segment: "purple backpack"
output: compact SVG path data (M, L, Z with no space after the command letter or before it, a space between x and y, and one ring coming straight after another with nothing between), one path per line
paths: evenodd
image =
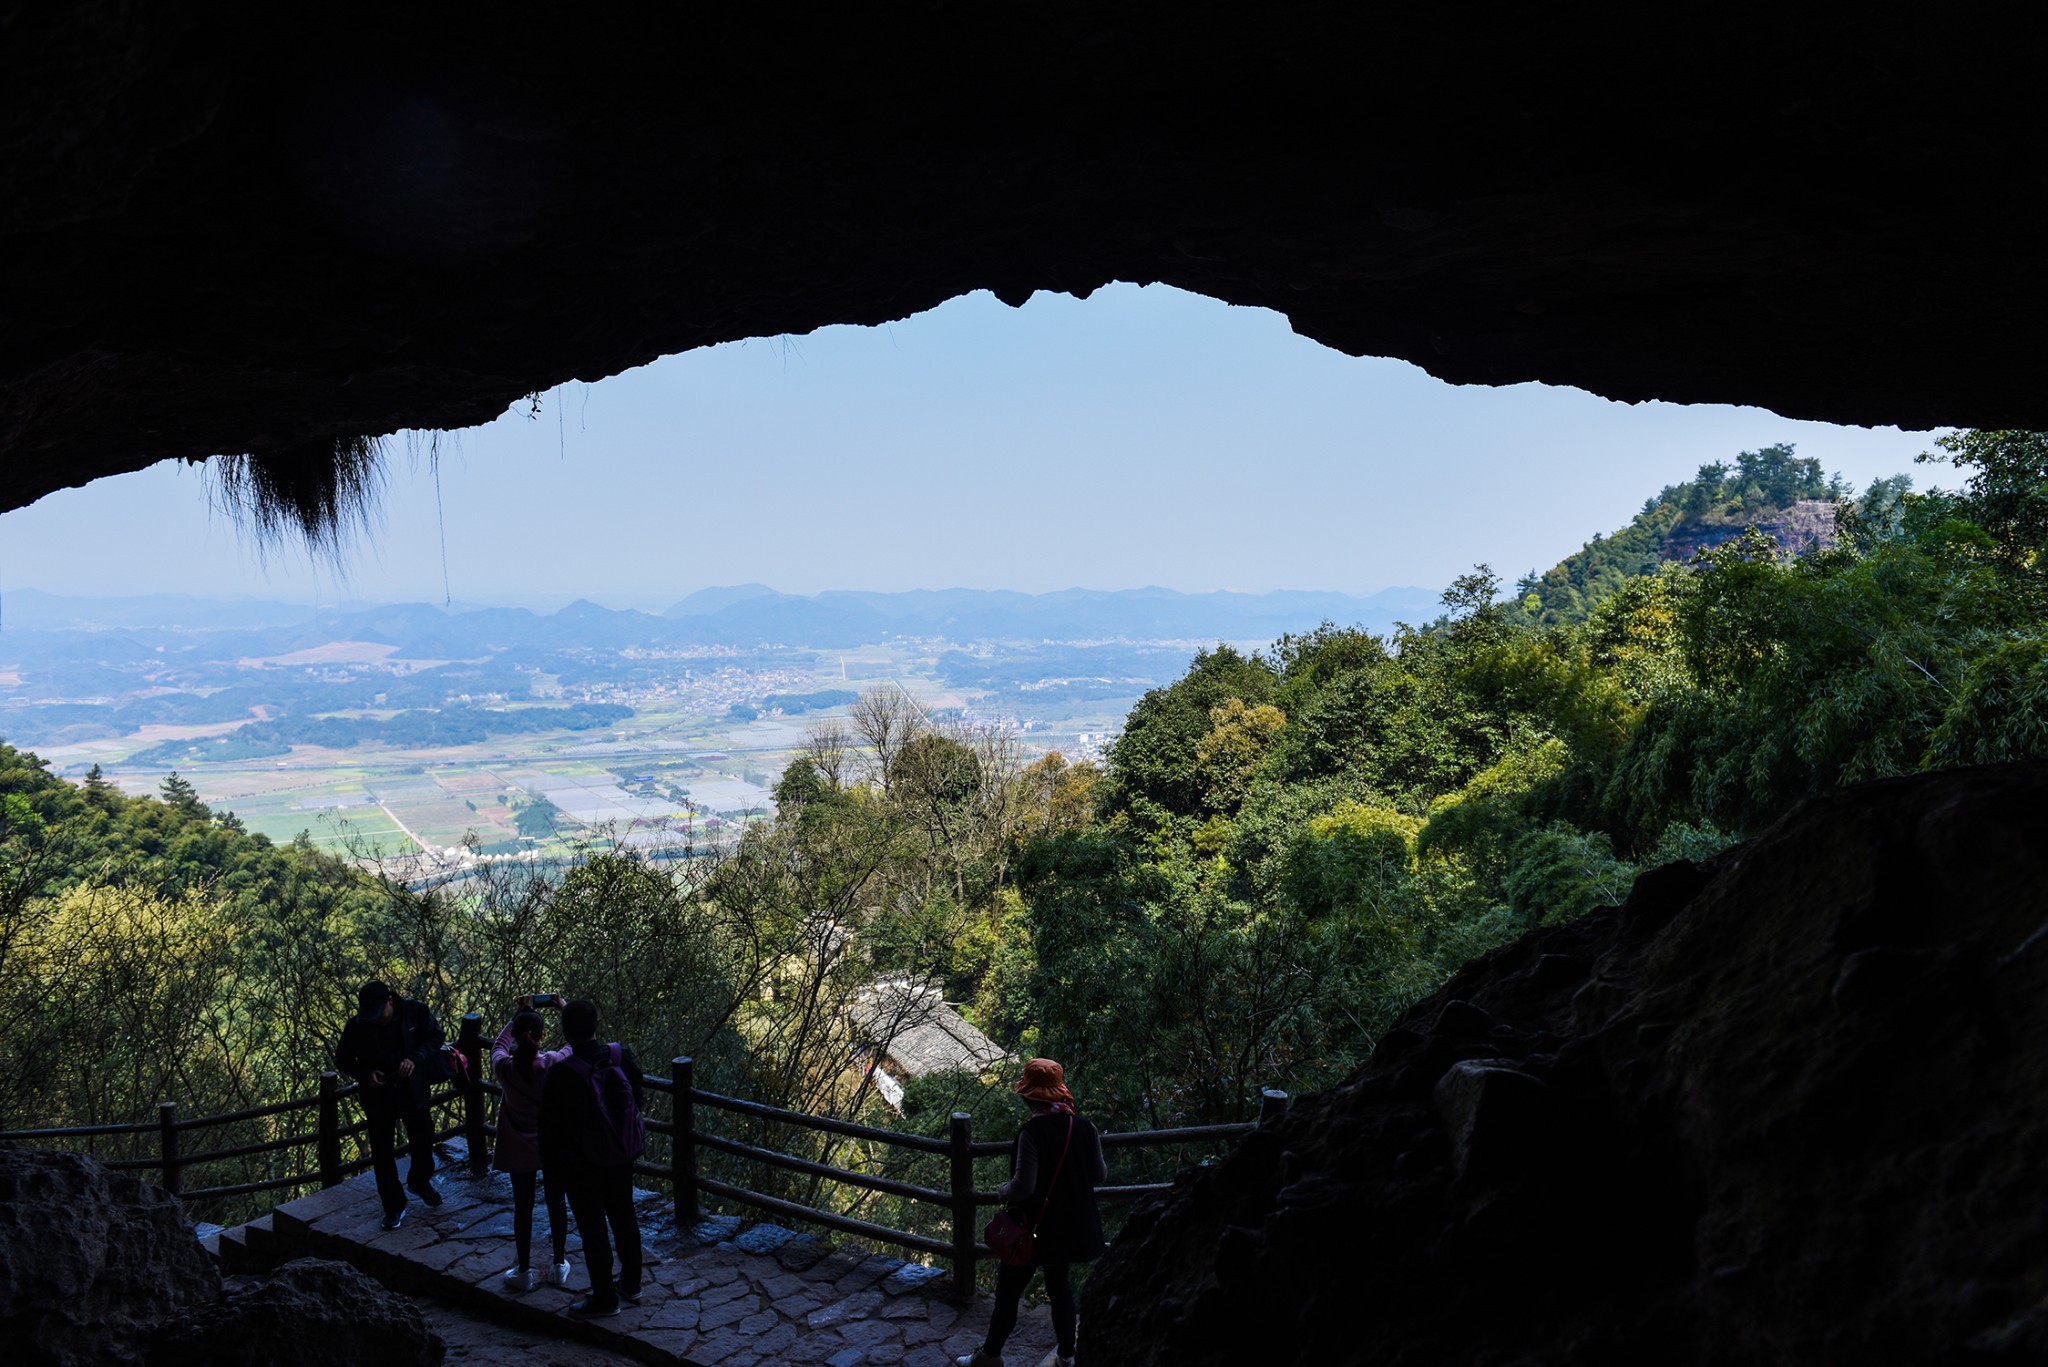
M623 1048L613 1042L608 1047L608 1062L600 1068L573 1054L566 1062L591 1085L594 1107L577 1145L582 1159L596 1167L615 1167L629 1164L640 1156L645 1146L645 1124L633 1094L631 1082L623 1069Z

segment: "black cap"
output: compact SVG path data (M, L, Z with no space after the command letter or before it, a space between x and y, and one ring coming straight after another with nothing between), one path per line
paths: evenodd
M385 1003L394 996L390 988L380 981L371 981L364 984L359 990L358 997L359 1008L358 1017L365 1021L373 1021L380 1014Z

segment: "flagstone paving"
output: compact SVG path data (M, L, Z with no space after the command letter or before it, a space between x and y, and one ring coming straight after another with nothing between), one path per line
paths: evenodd
M513 1293L500 1277L513 1260L509 1182L496 1173L478 1180L446 1169L436 1184L445 1199L437 1210L414 1201L400 1230L382 1231L382 1212L369 1174L276 1208L270 1240L275 1257L323 1256L349 1262L397 1290L430 1296L509 1326L586 1342L641 1362L717 1367L823 1364L828 1367L941 1367L980 1345L992 1306L984 1293L963 1306L947 1298L947 1272L849 1243L831 1247L812 1234L720 1216L680 1231L665 1222L666 1197L641 1191L647 1262L642 1300L612 1319L579 1322L565 1312L589 1285L578 1238L570 1234L571 1286ZM1043 1306L1025 1312L1005 1351L1006 1362L1031 1367L1051 1351L1054 1336ZM550 1248L545 1203L536 1199L534 1245L538 1262Z

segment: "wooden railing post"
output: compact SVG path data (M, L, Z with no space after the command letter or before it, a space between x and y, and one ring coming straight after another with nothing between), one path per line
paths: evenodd
M320 1185L325 1189L340 1185L342 1168L339 1101L340 1085L338 1073L326 1071L319 1076L317 1153Z
M676 1227L679 1232L698 1222L701 1217L698 1201L696 1148L694 1124L693 1058L677 1057L672 1060L672 1157L673 1191Z
M1264 1127L1277 1121L1286 1115L1289 1104L1289 1094L1283 1090L1265 1089L1262 1093L1258 1125Z
M160 1163L160 1185L174 1196L182 1192L182 1168L179 1161L178 1118L178 1106L176 1102L161 1102L159 1108Z
M463 1085L463 1122L469 1169L473 1176L480 1177L488 1171L489 1155L485 1130L485 1094L483 1088L482 1018L479 1013L472 1012L462 1015L458 1042L468 1064Z
M952 1208L952 1227L953 1295L963 1302L972 1297L976 1289L975 1258L976 1235L975 1228L976 1212L972 1152L972 1119L969 1113L953 1112L949 1124L950 1192Z

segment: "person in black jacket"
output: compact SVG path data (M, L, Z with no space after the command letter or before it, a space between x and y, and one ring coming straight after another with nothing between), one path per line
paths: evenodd
M358 1013L345 1026L336 1051L337 1069L361 1085L360 1097L368 1124L367 1131L379 1195L385 1212L384 1230L397 1230L405 1218L408 1188L432 1208L442 1203L431 1182L434 1171L433 1128L429 1103L432 1082L446 1074L441 1052L444 1035L426 1004L401 998L382 982L370 981L358 991ZM405 1185L399 1184L394 1133L401 1123L406 1130L410 1162Z
M1062 1065L1052 1059L1030 1059L1014 1089L1032 1113L1019 1132L1013 1154L1013 1177L998 1190L1004 1205L1014 1207L1033 1234L1033 1263L1024 1267L1000 1266L992 1316L982 1348L956 1360L958 1367L1002 1367L1002 1348L1016 1324L1019 1302L1034 1273L1043 1270L1057 1344L1055 1361L1059 1367L1072 1367L1076 1341L1077 1319L1070 1266L1099 1258L1106 1248L1094 1190L1108 1178L1099 1130L1076 1113L1073 1096L1064 1083Z
M618 1315L620 1297L638 1303L642 1289L642 1241L633 1204L632 1158L619 1162L598 1161L592 1153L603 1147L603 1121L594 1086L598 1075L616 1066L624 1073L635 1112L644 1104L643 1073L629 1049L596 1040L598 1013L593 1002L578 999L563 1007L561 1022L571 1055L544 1073L539 1122L541 1165L551 1181L560 1180L583 1247L590 1283L589 1295L569 1306L571 1316L590 1320ZM616 1282L611 1267L614 1245L620 1262Z

